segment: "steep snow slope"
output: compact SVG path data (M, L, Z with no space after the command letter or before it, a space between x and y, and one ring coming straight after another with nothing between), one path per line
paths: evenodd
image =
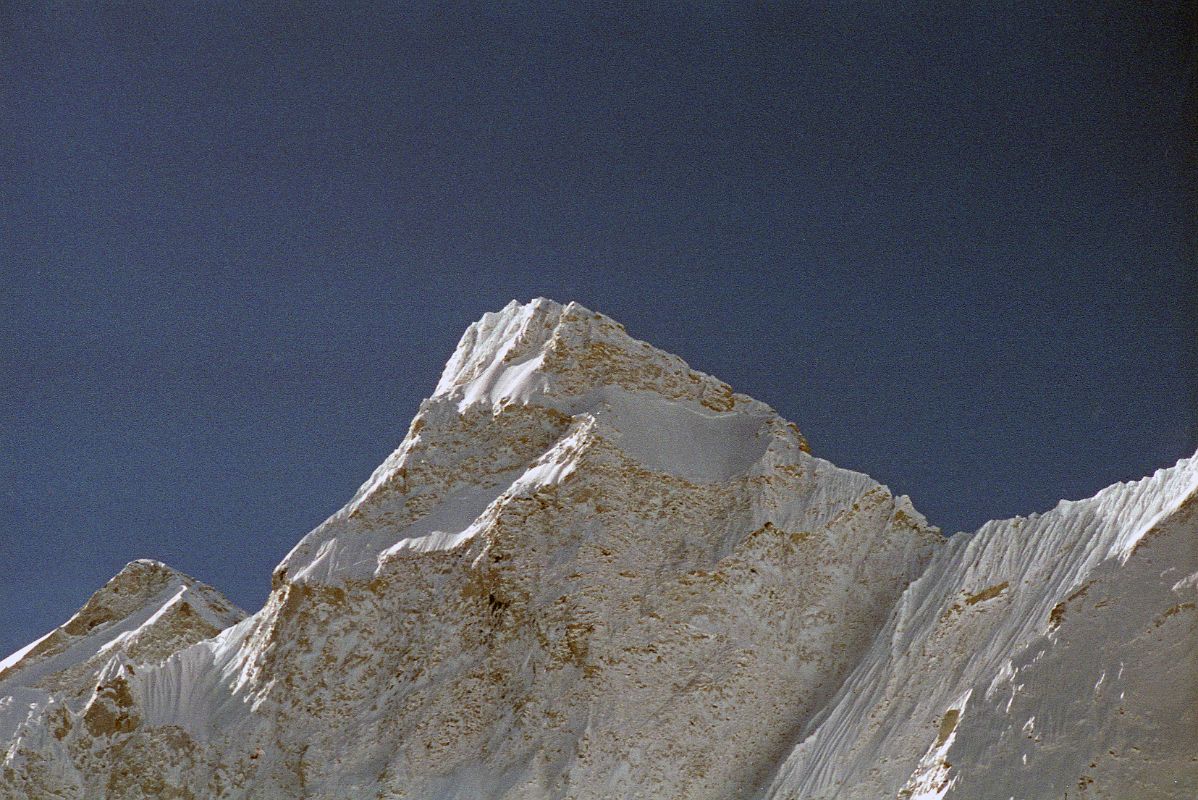
M73 727L67 751L88 753L79 788L46 780L35 768L6 770L9 791L57 791L67 797L143 797L148 786L185 797L419 797L436 798L733 797L762 786L806 719L826 703L877 632L903 587L920 572L941 538L908 503L866 477L810 456L798 431L772 410L628 335L616 322L581 307L540 300L487 315L468 330L403 442L343 509L302 540L277 569L273 594L261 612L209 640L179 651L161 666L124 675L126 729L99 738Z
M1047 514L989 523L972 536L956 535L900 600L891 621L825 712L808 723L804 739L787 760L767 795L772 798L966 798L1198 798L1198 491L1198 456L1140 481L1114 485L1085 501L1063 502Z

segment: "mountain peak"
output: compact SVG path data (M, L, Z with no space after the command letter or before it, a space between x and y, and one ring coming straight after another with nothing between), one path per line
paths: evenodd
M466 404L476 400L494 386L505 363L528 360L544 347L560 320L565 307L554 301L544 298L537 298L525 304L513 300L498 312L486 312L480 319L468 326L444 369L433 396L460 395Z
M405 439L346 506L298 544L276 571L276 580L337 580L374 574L392 554L414 548L451 548L472 538L492 503L497 510L532 488L565 481L585 453L608 447L652 474L706 484L722 484L792 466L810 451L800 432L767 405L737 392L720 380L691 368L683 359L631 337L619 322L578 304L539 298L523 304L514 301L470 324L450 358L432 396L424 402ZM855 492L864 477L855 473L845 483Z
M153 660L167 656L181 645L214 635L246 615L216 590L157 560L139 559L128 563L101 587L60 627L0 661L0 689L9 690L15 686L81 689L91 683L93 678L114 655L125 654L134 659Z
M442 374L431 399L453 400L460 410L483 403L498 409L512 403L548 406L570 413L596 399L597 395L613 388L636 393L653 393L669 400L720 413L740 407L760 410L768 407L746 396L735 394L726 383L690 367L683 359L630 336L622 324L576 302L563 304L542 297L523 304L513 300L500 311L488 313L467 328Z

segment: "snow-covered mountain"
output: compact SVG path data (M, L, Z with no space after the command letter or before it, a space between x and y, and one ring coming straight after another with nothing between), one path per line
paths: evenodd
M1198 796L1195 605L1198 600L1198 458L1031 518L990 523L975 534L943 539L903 496L811 455L799 431L766 406L628 335L618 323L577 305L538 300L486 315L468 329L402 443L341 510L301 540L275 571L270 599L247 618L212 590L153 562L133 562L62 627L0 663L0 798L1021 798Z
M1087 500L1061 503L1047 514L988 523L975 534L951 537L925 572L903 595L885 628L824 711L809 723L766 794L771 798L996 798L1196 798L1198 788L1198 456L1137 482L1113 485Z
M67 780L68 796L88 796L70 791L80 786L72 781L75 768L63 742L81 738L103 741L126 732L136 719L126 712L130 700L123 674L133 674L134 664L159 663L178 650L213 636L246 616L217 591L156 561L134 560L91 597L66 623L0 662L0 739L6 751L0 776L0 797L55 797L61 795L39 789ZM33 783L15 780L22 770L34 771L40 777Z

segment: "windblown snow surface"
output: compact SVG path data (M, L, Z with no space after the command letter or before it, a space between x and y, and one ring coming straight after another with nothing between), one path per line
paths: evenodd
M903 498L868 478L812 456L798 430L768 407L640 341L599 313L542 299L508 306L470 326L398 448L339 511L301 540L275 571L267 605L247 618L216 592L156 562L131 563L63 626L0 662L0 798L892 798L1192 798L1198 795L1198 545L1198 457L1033 517L1001 521L946 540Z

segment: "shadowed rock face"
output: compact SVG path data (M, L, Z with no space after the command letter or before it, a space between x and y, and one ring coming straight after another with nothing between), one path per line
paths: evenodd
M968 685L927 654L942 645L954 655L992 635L994 653L1018 657L1017 646L1038 631L1030 621L1008 635L971 623L968 636L950 646L933 629L1025 599L1046 635L1062 636L1077 614L1053 609L1084 573L1126 575L1141 549L1111 533L1107 557L1076 547L1051 558L1064 575L1035 586L1050 558L1015 542L985 570L965 551L999 532L949 544L903 499L868 478L813 457L798 430L767 407L628 335L616 322L581 307L540 300L487 315L468 329L403 441L344 507L298 543L275 571L272 595L262 610L245 620L213 611L219 604L174 598L156 616L142 612L173 585L151 574L113 579L78 615L16 662L38 700L5 737L10 742L0 775L0 797L405 798L738 798L766 794L805 797L811 774L839 788L850 775L870 797L965 781L966 767L945 768L938 754L986 737L973 729L977 699L946 697ZM885 718L887 701L913 705L911 728L876 747L897 765L877 774L857 765L854 740L819 734L855 725L850 685ZM1111 507L1076 516L1053 545L1084 539ZM142 621L117 643L70 644L130 618ZM883 655L926 641L920 661L894 666ZM67 651L81 655L55 672L43 666ZM906 679L945 689L904 689Z

